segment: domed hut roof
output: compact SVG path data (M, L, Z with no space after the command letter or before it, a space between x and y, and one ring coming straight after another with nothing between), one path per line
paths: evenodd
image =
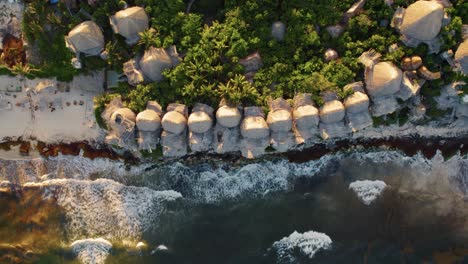
M162 126L165 131L175 134L179 134L183 132L185 130L187 123L187 119L185 116L178 112L174 111L170 111L165 114L162 120Z
M369 99L367 95L367 94L360 92L355 92L344 100L344 105L345 107L347 112L352 113L357 113L365 111L368 111L369 105Z
M134 112L128 108L120 108L118 109L112 113L109 125L113 130L120 131L120 130L124 125L125 127L125 123L129 121L135 123L136 121L136 116Z
M229 128L235 127L239 125L241 118L241 114L238 108L225 105L224 105L217 110L216 115L217 122L224 127Z
M369 94L374 97L379 96L390 95L395 93L399 91L402 79L402 71L398 68L391 62L379 62L370 70L369 74L366 74L366 87Z
M307 129L313 127L317 127L317 126L319 122L319 112L317 108L312 105L305 105L298 107L293 111L293 115L296 126L301 129Z
M336 100L331 100L333 101L326 102L320 109L320 121L323 123L335 123L340 121L344 119L345 114L345 110L344 106L340 101Z
M282 110L277 110L269 113L267 118L267 122L271 130L277 132L286 132L291 130L292 128L292 116L291 112L285 109L280 109Z
M244 138L253 139L263 139L269 136L269 128L267 123L264 118L263 110L259 107L245 107L244 112L246 116L243 120L241 126L241 134Z
M455 59L460 65L461 69L463 73L468 74L468 39L465 39L460 45L457 50L455 54Z
M166 50L162 48L158 48L150 47L144 54L139 63L139 65L145 77L150 81L158 82L162 80L163 76L162 74L164 70L172 68L172 61Z
M141 131L154 131L158 130L161 126L161 119L158 113L152 110L147 109L139 113L136 117L136 122L137 128Z
M406 8L400 29L401 33L406 36L419 40L424 41L428 41L433 40L437 36L440 31L442 25L442 21L444 16L444 10L443 6L436 1L424 1L420 0L410 5Z
M127 44L135 44L139 39L139 33L147 29L149 25L149 20L148 16L145 11L142 7L135 6L119 11L115 15L110 17L110 23L112 28L115 33L124 36L127 40Z
M291 107L289 103L285 99L281 98L277 98L269 103L270 111L267 118L267 122L271 130L275 132L286 132L292 130L292 120Z
M188 119L188 125L190 130L196 133L204 133L206 132L212 127L213 123L213 118L207 113L203 111L194 111L196 112L192 112Z
M85 21L78 25L73 28L65 38L66 46L72 51L76 53L80 52L89 55L98 55L104 48L104 37L102 31L96 23L92 21Z

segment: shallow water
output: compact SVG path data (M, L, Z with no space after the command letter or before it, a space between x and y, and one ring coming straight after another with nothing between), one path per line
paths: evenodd
M87 195L77 195L67 187L42 187L38 189L24 189L21 197L0 197L1 208L9 208L0 212L0 244L23 245L23 249L0 248L0 255L17 254L20 263L78 263L69 247L75 238L104 237L114 245L105 263L277 263L272 244L295 231L304 232L311 230L327 234L333 241L332 250L319 252L312 260L297 254L296 263L421 263L425 261L436 263L463 263L468 260L468 203L466 199L468 172L468 159L457 155L446 161L440 154L429 160L420 155L409 157L397 152L380 151L368 153L363 152L341 153L325 156L318 160L296 164L281 159L248 164L205 163L194 165L175 164L159 167L124 178L114 177L125 185L112 181L93 184L85 179L79 183ZM383 180L389 186L379 198L369 206L364 205L348 187L351 182L364 179ZM158 206L145 204L138 197L160 197L158 191L170 189L179 192L184 197L175 201L156 200ZM138 253L134 245L140 240L148 244L148 249ZM62 202L71 200L88 206L77 211L77 205ZM151 253L157 246L164 244L169 250ZM100 213L100 224L86 218ZM71 228L70 224L79 220L88 225ZM121 202L102 202L116 197ZM128 206L141 209L128 211ZM111 220L117 216L119 225ZM106 174L105 178L113 178L113 174ZM29 248L34 254L25 254ZM128 188L124 185L136 186Z

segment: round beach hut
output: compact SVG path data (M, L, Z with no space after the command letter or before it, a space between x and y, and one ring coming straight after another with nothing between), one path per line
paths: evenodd
M320 109L320 121L323 123L334 123L342 121L345 116L345 110L344 106L340 101L336 100L331 100L333 101L326 102Z
M66 45L72 52L77 53L83 53L90 56L99 55L104 48L104 37L102 31L96 23L92 21L85 21L74 27L65 38Z
M150 47L144 54L139 63L139 65L144 76L147 80L157 82L162 80L163 76L162 74L164 70L172 68L173 64L171 59L166 50L162 48L158 48Z
M434 39L439 33L442 26L442 22L444 17L444 8L441 4L436 1L422 1L420 0L408 6L405 11L402 22L401 21L400 31L405 37L418 40L422 42L426 41L430 41Z
M125 37L127 44L132 45L138 42L140 38L139 34L145 30L149 28L149 18L145 11L142 7L135 6L122 10L118 12L114 15L110 17L110 23L113 30L116 34L119 34Z
M366 87L369 94L373 97L391 95L399 91L401 85L402 77L402 71L398 68L391 62L380 62L376 64L371 68L369 73L366 77Z
M187 123L187 119L185 116L180 113L176 111L170 111L165 114L162 120L162 126L164 130L168 132L176 135L180 134L186 129Z
M235 127L238 126L241 120L241 114L238 108L225 105L224 105L217 110L216 115L217 122L224 127L229 128Z
M158 113L152 110L147 109L139 113L136 117L136 125L139 131L157 131L161 126L161 119Z

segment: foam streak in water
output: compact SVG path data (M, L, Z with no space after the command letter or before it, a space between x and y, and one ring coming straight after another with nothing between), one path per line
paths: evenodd
M180 193L173 191L157 191L144 187L125 186L114 181L106 179L101 179L94 181L89 181L70 179L58 179L54 180L49 180L39 183L27 183L24 187L41 187L46 198L53 197L57 199L58 204L65 212L67 219L67 223L68 233L71 239L75 239L85 237L101 236L107 239L119 239L138 240L145 231L147 231L156 224L159 216L164 212L167 203L175 200L181 197Z

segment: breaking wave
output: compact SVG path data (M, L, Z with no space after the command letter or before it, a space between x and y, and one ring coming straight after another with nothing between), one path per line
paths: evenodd
M112 247L112 244L108 241L102 238L95 239L86 239L74 241L71 245L71 248L73 252L77 257L83 264L103 264L109 254Z
M25 183L24 188L40 188L43 192L45 199L52 198L56 199L59 206L64 210L67 220L66 228L70 239L74 240L79 238L100 236L107 239L136 240L140 239L143 233L157 226L158 217L167 209L167 204L182 197L180 193L173 191L157 191L144 187L126 186L108 179L99 179L95 181L90 181L71 179L55 179L37 183Z
M313 231L309 231L304 233L299 233L295 231L287 237L285 237L280 240L273 243L272 248L275 252L277 256L277 263L298 263L298 258L303 257L311 259L320 251L327 250L331 249L332 245L332 241L330 237L323 233Z

